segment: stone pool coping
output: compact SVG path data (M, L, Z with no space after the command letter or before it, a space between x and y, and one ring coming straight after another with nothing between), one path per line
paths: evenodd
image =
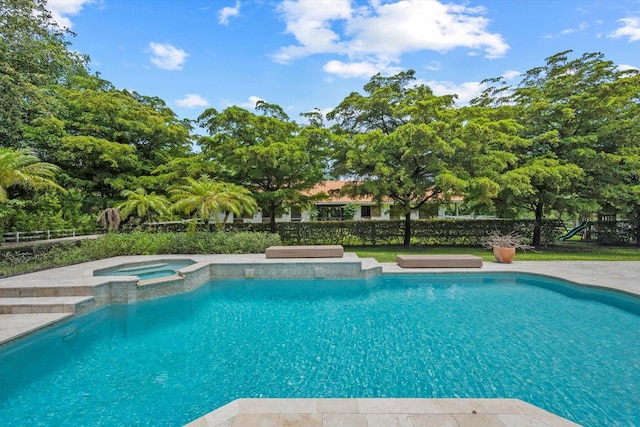
M405 399L363 398L341 399L334 398L324 399L302 398L300 399L238 399L189 423L185 427L381 427L401 426L414 427L433 427L437 426L450 427L481 426L486 427L511 426L567 427L579 425L518 399L423 399L413 398Z
M395 263L381 263L369 258L360 259L354 253L345 253L344 258L310 259L266 259L265 254L233 255L175 255L118 257L1 279L0 289L57 288L75 289L84 294L87 288L99 289L110 287L112 294L102 294L100 304L86 308L90 310L108 303L129 302L190 290L204 283L203 278L243 277L252 278L287 277L289 272L294 272L293 277L317 278L332 277L336 274L346 277L372 277L380 274L525 273L559 278L579 285L613 290L640 297L640 261L515 261L511 264L484 263L481 269L445 268L401 268ZM510 399L328 399L255 399L240 399L194 421L194 426L269 426L292 425L305 426L450 425L454 426L477 425L489 426L550 425L576 425L561 418L521 401ZM154 261L161 259L191 259L197 263L182 270L187 276L156 279L138 284L136 278L100 276L93 276L93 271L125 264ZM72 313L0 314L0 347L8 344L72 317ZM214 423L220 413L227 414L235 410L236 414ZM425 405L435 405L437 410L423 411ZM461 410L466 404L483 409ZM290 412L289 406L302 405L300 410ZM340 412L346 405L352 412ZM397 411L417 405L413 410ZM381 413L377 408L392 408ZM519 412L514 413L513 405L517 405ZM331 400L337 406L330 410ZM368 401L377 401L373 408ZM537 410L529 414L530 407ZM203 269L204 264L211 265Z

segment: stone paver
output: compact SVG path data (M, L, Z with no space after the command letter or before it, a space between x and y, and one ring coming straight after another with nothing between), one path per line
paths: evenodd
M0 314L0 344L8 341L16 336L26 336L32 332L59 322L73 316L73 313L40 313L36 314Z
M291 426L308 427L395 427L519 427L523 426L554 427L574 427L578 425L518 399L238 399L186 425L185 427L221 427L225 426L238 427L252 426L279 427ZM291 413L292 408L300 408L301 412ZM360 409L344 413L344 408ZM453 400L460 400L459 404L454 404Z

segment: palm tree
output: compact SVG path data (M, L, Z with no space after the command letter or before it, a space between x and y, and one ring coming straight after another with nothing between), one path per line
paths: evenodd
M169 215L170 202L165 196L158 195L154 192L148 193L143 188L139 188L134 191L130 190L123 190L120 194L128 199L126 201L117 206L123 218L125 218L135 212L136 216L142 220L151 221L152 213L156 213L162 215Z
M239 216L244 212L253 213L258 209L257 203L246 188L233 184L216 181L205 175L198 180L191 178L186 178L186 183L170 190L175 201L172 209L188 214L195 212L194 221L198 218L203 219L208 231L210 231L210 219L212 218L218 229L222 231L230 213ZM223 214L222 218L217 214Z
M0 148L0 202L6 201L8 197L8 188L14 186L19 186L29 189L53 189L61 191L66 191L54 181L55 174L59 172L59 168L52 164L40 161L30 150L25 149Z
M101 213L98 218L98 222L102 225L102 227L108 231L112 231L117 230L121 222L120 212L115 208L105 208Z

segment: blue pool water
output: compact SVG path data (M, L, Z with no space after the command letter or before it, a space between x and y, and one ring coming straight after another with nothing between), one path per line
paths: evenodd
M193 260L167 260L165 261L158 261L136 264L132 264L101 270L94 273L94 276L136 276L141 280L165 277L177 275L179 270L195 263Z
M579 288L526 275L422 275L418 276L386 276L372 280L246 281L212 281L192 293L135 304L106 307L12 346L0 352L0 419L3 425L156 425L179 426L239 397L516 397L587 426L640 424L640 304L637 298Z

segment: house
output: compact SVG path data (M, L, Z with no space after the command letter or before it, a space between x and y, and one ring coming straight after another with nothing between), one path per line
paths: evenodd
M306 222L314 220L343 220L347 219L360 220L381 220L402 219L400 214L393 209L394 202L390 199L384 199L379 205L371 196L357 197L342 195L338 193L348 181L326 181L319 184L306 194L315 195L321 193L327 194L327 198L313 202L311 207L293 207L286 213L275 219L279 222ZM413 211L411 217L415 219L439 217L444 217L448 207L457 213L457 208L464 200L460 197L454 197L448 205L443 205L432 203L428 203L419 210ZM252 223L269 222L269 217L263 217L260 211L252 215L248 215L232 220L236 222ZM353 218L347 218L349 209L353 210Z

